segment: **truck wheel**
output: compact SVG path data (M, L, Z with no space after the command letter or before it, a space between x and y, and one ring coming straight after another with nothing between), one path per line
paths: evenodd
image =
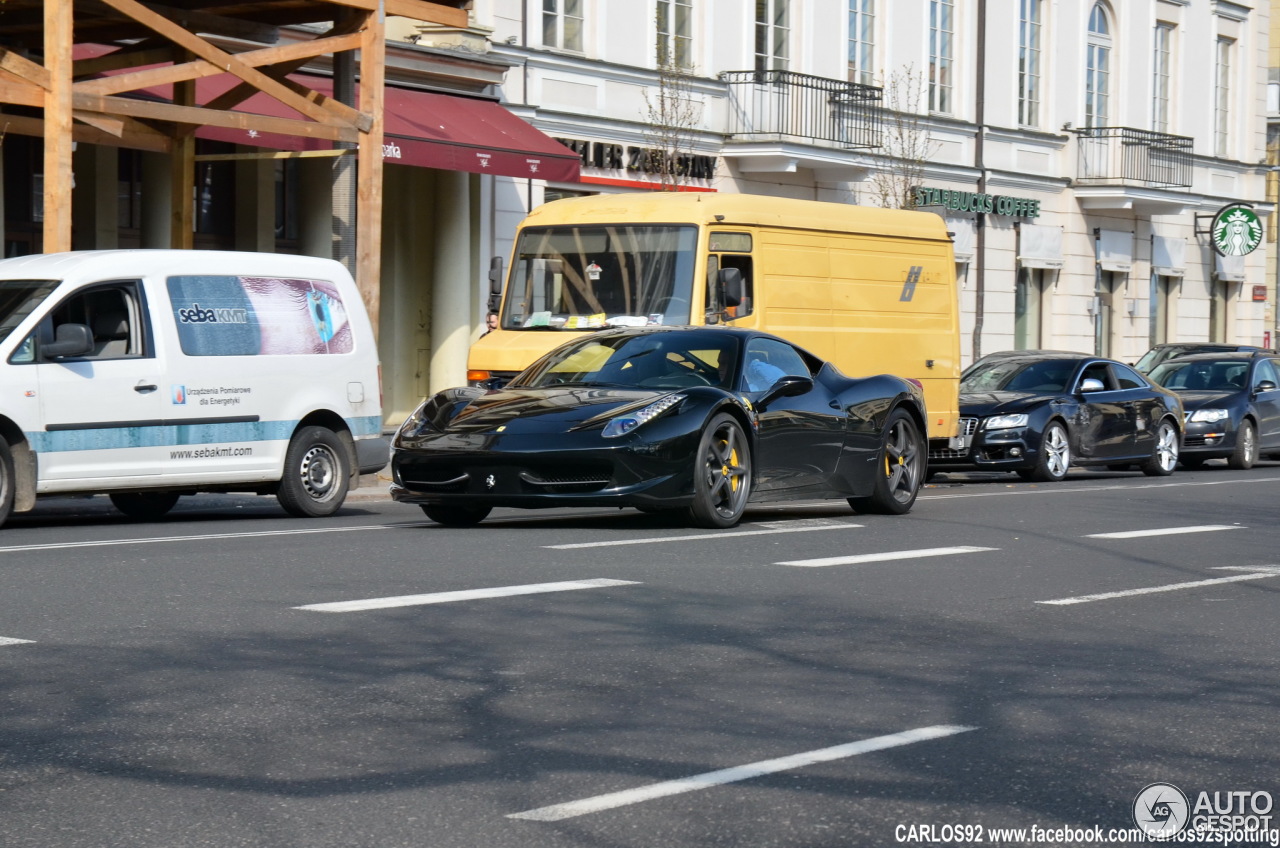
M491 507L478 506L432 505L422 504L421 508L427 517L438 524L451 527L469 527L480 523L491 511Z
M300 430L292 439L286 453L283 475L277 493L277 498L284 510L297 517L317 517L331 515L341 507L348 491L350 475L350 458L347 448L335 433L325 427L311 426Z
M925 474L926 449L919 429L909 414L901 409L896 409L890 417L876 464L874 493L868 497L847 499L856 512L896 515L908 513L915 502Z
M4 523L12 513L15 497L15 480L14 465L9 445L4 439L0 439L0 526Z
M180 494L171 492L139 492L135 493L114 493L109 496L112 503L120 512L133 519L145 521L158 520L167 514L178 502Z

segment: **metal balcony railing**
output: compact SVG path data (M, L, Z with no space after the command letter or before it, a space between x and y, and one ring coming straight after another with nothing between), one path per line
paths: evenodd
M1077 182L1083 184L1120 184L1159 188L1191 187L1193 138L1122 127L1096 127L1078 130L1079 166Z
M828 145L853 149L881 147L882 143L882 88L786 71L723 71L718 77L729 86L730 114L730 134L737 140L796 140L809 144L822 141Z

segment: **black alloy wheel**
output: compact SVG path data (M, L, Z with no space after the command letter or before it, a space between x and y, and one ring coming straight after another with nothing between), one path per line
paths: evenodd
M744 432L736 418L726 413L720 413L713 418L703 431L695 458L693 503L688 510L689 522L696 526L715 529L731 528L740 521L749 498L752 484L752 464L751 452Z
M909 413L899 407L889 417L876 464L875 486L871 496L862 498L849 498L850 507L861 513L900 515L909 512L917 497L925 476L926 449L920 429Z

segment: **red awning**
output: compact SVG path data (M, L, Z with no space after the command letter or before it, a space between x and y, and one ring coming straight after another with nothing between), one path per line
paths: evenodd
M519 118L497 102L388 86L385 90L383 162L449 170L533 178L561 182L578 182L580 171L580 156ZM239 129L205 126L196 131L196 137L281 150L330 149L331 143L322 140ZM235 107L237 111L296 119L302 117L267 94L257 94ZM225 75L197 81L197 101L203 104L240 82ZM296 73L289 78L327 96L332 96L332 79Z

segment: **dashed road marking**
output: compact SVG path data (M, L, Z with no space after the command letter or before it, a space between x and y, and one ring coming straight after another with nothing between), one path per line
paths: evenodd
M779 562L774 564L797 567L824 567L932 557L994 551L998 548L967 546L944 547L854 555Z
M700 774L680 779L511 814L507 818L541 821L556 821L753 778L764 775L797 769L817 763L834 761L868 753L977 730L971 726L939 725L920 728L808 752Z
M458 591L367 599L341 602L324 603L293 607L300 610L338 613L445 603L472 600L599 588L640 584L635 581L607 579L582 580Z
M33 640L19 639L16 638L0 637L0 647L21 644L34 644Z
M724 541L746 537L776 534L862 528L865 525L841 522L820 523L806 523L801 526L793 526L795 522L787 522L790 526L771 526L767 529L685 535L673 535L592 542L559 544L542 546L547 549L562 550L663 543L679 543L701 540L713 540ZM770 523L776 525L782 522Z
M38 544L0 547L0 553L6 553L146 544L236 539L326 533L358 532L435 526L428 522L403 523L341 527L332 527L229 533L199 534L180 536L149 537Z
M1113 539L1122 539L1139 538L1230 530L1247 529L1240 525L1199 525L1191 526L1177 527L1093 534L1089 534L1084 538Z
M1150 587L1036 602L1047 605L1070 605L1149 594L1177 591L1215 585L1276 577L1280 577L1280 567L1272 566L1258 566L1254 567L1225 567L1219 570L1240 570L1250 572L1230 577L1216 578Z

